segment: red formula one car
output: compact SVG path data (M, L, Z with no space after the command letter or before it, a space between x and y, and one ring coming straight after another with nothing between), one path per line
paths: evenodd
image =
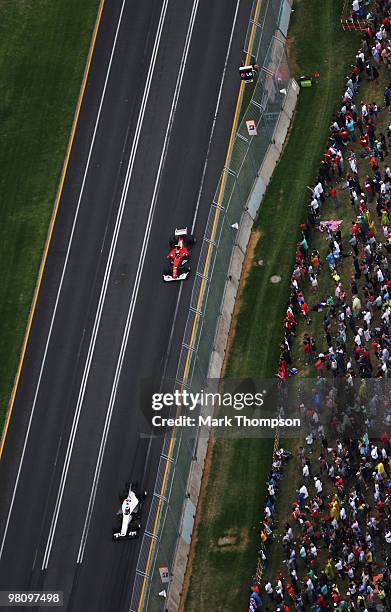
M185 280L188 276L190 272L189 262L191 254L191 248L196 242L195 237L188 233L187 228L177 229L176 228L174 237L169 241L171 249L166 259L169 261L169 267L163 271L163 280L167 282Z

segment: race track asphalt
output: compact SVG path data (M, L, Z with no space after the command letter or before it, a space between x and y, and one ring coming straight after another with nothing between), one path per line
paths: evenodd
M163 284L161 276L170 235L175 227L192 226L235 12L237 0L189 0L109 0L105 4L53 234L0 467L0 590L63 589L66 611L128 611L140 540L118 544L111 542L111 528L119 505L118 494L128 480L137 479L146 490L153 490L161 444L159 437L151 445L140 435L144 418L139 409L139 388L141 379L175 375L194 277L184 283L177 312L179 283ZM238 68L243 58L242 49L251 8L251 0L241 0L195 226L195 235L202 237L210 205L225 158L239 87ZM171 126L169 120L192 11L198 7ZM196 266L198 250L194 249L192 267ZM161 27L159 46L154 45Z

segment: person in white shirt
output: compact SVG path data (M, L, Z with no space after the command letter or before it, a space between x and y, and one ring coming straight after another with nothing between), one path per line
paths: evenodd
M378 268L376 273L378 282L381 283L383 283L384 280L384 276L381 269L379 268Z
M321 481L318 477L315 477L314 480L315 489L318 495L322 494L323 489L323 485Z
M265 509L265 516L266 518L270 518L271 516L271 511L269 506L266 506Z
M318 200L314 197L312 200L310 205L314 215L317 216L315 215L319 214L320 208Z
M348 87L345 92L344 95L345 100L347 97L350 101L352 99L354 95L354 91Z
M307 487L306 487L304 483L299 490L299 494L302 495L305 500L308 499L308 495L309 496Z
M304 478L307 479L309 478L309 468L308 464L305 464L302 471L303 475Z
M391 310L391 308L388 306L385 311L381 317L385 322L388 326L390 320Z
M324 192L323 187L320 181L315 185L314 190L314 195L317 199L318 201L321 199L322 195Z
M364 312L363 311L364 319L364 320L368 326L369 327L370 327L372 318L372 315L370 311L369 310Z
M311 578L307 577L309 578L305 581L308 589L312 591L313 589L314 591L314 585L311 579Z
M265 592L270 596L274 595L273 594L273 590L272 586L270 582L267 582L265 585Z
M354 153L353 152L349 158L348 157L349 164L351 169L354 174L357 174L357 162L356 157Z
M306 437L306 442L309 448L309 452L312 452L313 438L312 432L310 432Z

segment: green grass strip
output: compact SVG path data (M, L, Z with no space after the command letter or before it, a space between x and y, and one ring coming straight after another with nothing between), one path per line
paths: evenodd
M255 227L260 233L252 265L243 292L236 330L227 365L226 376L232 378L249 377L272 378L277 370L279 350L283 332L282 319L289 293L289 281L293 266L299 225L307 215L308 191L305 187L314 180L327 138L329 125L343 91L344 82L360 40L356 33L344 33L340 26L341 0L296 0L289 33L289 46L292 69L296 77L320 71L319 83L313 88L301 90L290 138L265 195ZM263 515L265 481L270 464L273 441L250 440L224 441L215 442L211 470L198 529L190 583L184 608L188 612L211 609L243 610L248 602L248 588L256 566L259 523ZM274 286L269 279L275 274L282 276L282 281ZM284 495L282 488L280 498L282 504ZM256 265L260 259L264 265Z
M98 10L99 0L1 0L0 5L0 279L0 431L2 426L16 371L41 258L57 189L92 33Z

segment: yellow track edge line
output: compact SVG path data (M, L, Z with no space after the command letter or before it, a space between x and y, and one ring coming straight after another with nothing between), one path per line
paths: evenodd
M137 612L141 612L144 598L148 572L151 561L153 547L163 502L162 500L167 478L169 465L173 449L175 434L175 426L171 435L163 479L161 487L158 506L150 545L148 553L147 561L139 603L137 608ZM203 295L205 278L212 250L212 243L218 219L219 209L217 206L215 213L211 235L211 241L209 244L207 256L204 266L204 273L202 279L197 302L197 308L192 330L185 366L182 387L186 384L191 353L197 326L199 308ZM218 199L218 204L220 203L224 192L225 182L224 178L226 174L224 171L228 165L237 124L238 117L242 100L244 88L243 80L240 85L231 131L223 173L223 178L221 182ZM259 9L261 0L257 0L256 10L255 10L246 57L246 65L251 55L251 50L255 27L255 23L259 14Z
M0 460L1 460L9 427L14 405L29 338L41 286L49 249L54 229L64 184L80 113L90 69L98 32L105 3L105 0L101 0L100 3L90 45L82 82L79 94L64 162L48 231L37 279L23 342L21 353L5 421L0 444Z

